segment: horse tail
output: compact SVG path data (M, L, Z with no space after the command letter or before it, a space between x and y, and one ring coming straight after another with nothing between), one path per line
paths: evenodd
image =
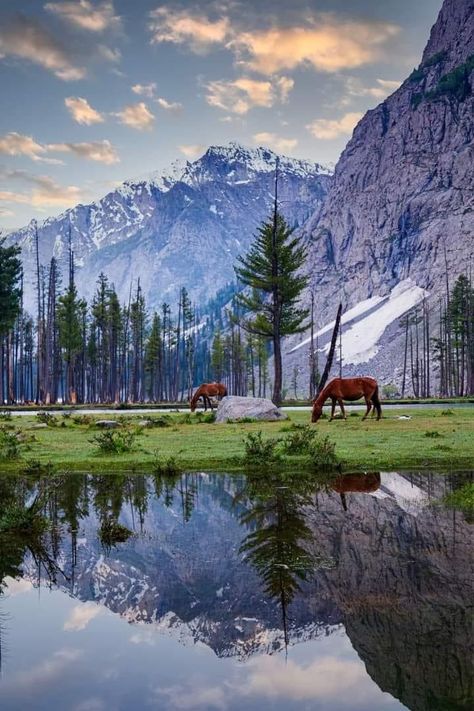
M380 401L379 396L379 392L378 383L375 388L374 393L372 397L372 401L377 412L377 418L380 419L382 415L382 410Z

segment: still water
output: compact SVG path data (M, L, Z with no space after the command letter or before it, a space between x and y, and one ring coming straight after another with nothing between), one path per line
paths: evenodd
M86 711L142 709L214 711L255 710L387 711L406 708L427 711L473 708L473 516L443 505L443 496L473 479L473 474L377 473L340 477L323 486L307 475L233 476L203 473L172 477L120 475L85 475L12 477L0 474L0 521L9 523L9 532L0 534L0 708Z

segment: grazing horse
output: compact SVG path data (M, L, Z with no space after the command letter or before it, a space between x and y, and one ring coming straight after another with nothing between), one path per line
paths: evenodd
M353 474L340 475L331 485L331 489L340 494L343 509L347 511L346 493L350 492L365 493L370 493L379 489L381 482L381 478L380 473L357 473Z
M199 386L195 392L191 400L190 405L191 412L195 412L198 401L202 397L204 404L206 412L209 406L212 412L213 407L210 398L215 397L221 399L227 395L227 387L223 384L215 382L211 383L204 383Z
M343 402L343 400L350 401L355 401L363 397L365 399L367 410L362 419L366 419L372 408L377 412L377 421L381 418L382 412L378 392L378 385L376 380L371 377L359 377L355 378L336 378L329 382L313 402L312 417L312 423L317 422L321 416L325 402L329 397L332 402L331 417L331 421L334 417L336 402L339 404L343 418L347 420Z

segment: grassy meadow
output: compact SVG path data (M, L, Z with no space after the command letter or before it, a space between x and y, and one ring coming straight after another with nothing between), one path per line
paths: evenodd
M12 417L0 416L0 471L23 471L31 462L50 463L59 470L102 472L122 470L151 471L158 461L174 458L181 469L234 471L242 469L245 437L250 433L262 432L263 438L285 438L295 425L309 425L310 411L288 411L288 421L275 423L241 422L222 424L209 423L202 414L134 414L122 416L118 410L117 415L92 415L70 414ZM381 421L370 420L362 421L361 413L350 415L347 421L322 419L310 427L318 433L318 438L328 437L335 445L337 457L344 471L355 471L407 469L471 469L474 462L474 407L437 409L427 408L386 410ZM131 450L117 453L102 451L94 438L103 436L95 423L98 419L119 420L120 428L114 431L130 437ZM293 468L304 468L308 463L303 455L287 455L282 465ZM405 415L411 419L398 419Z

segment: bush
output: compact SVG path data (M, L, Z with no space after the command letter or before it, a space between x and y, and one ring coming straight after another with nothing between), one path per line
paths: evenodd
M12 418L12 413L9 411L3 411L1 412L0 413L0 421L10 421Z
M44 464L37 460L28 460L23 470L23 474L27 475L42 476L49 476L53 475L56 471L54 466L50 461Z
M310 446L309 456L311 465L315 470L323 472L330 472L340 467L340 463L335 452L335 445L327 436L321 439L315 439Z
M96 445L102 453L119 454L130 452L133 448L136 436L136 433L129 430L119 431L112 431L108 430L96 435L90 442Z
M57 426L57 420L55 416L50 413L46 412L39 412L36 416L37 420L41 423L47 424L50 428L51 427Z
M301 426L294 430L283 439L283 448L286 454L305 454L310 451L310 447L316 436L316 431L308 425Z
M453 409L447 408L449 409L443 409L440 414L442 416L451 416L455 414Z
M430 430L432 431L426 431L425 433L425 437L432 438L438 438L442 436L439 432L435 430Z
M0 430L0 459L7 460L14 460L19 458L21 449L19 435L22 433L9 431L3 426Z
M166 459L162 460L157 457L154 464L153 471L154 475L165 476L180 476L183 472L182 468L179 465L174 457L171 456Z
M255 433L248 433L244 441L245 452L243 460L245 465L255 467L263 468L281 461L282 457L281 451L279 451L279 447L281 440L272 438L267 439L263 439L262 430Z
M90 415L82 414L81 415L77 415L72 417L72 420L74 424L79 425L90 425L93 423L93 419Z

